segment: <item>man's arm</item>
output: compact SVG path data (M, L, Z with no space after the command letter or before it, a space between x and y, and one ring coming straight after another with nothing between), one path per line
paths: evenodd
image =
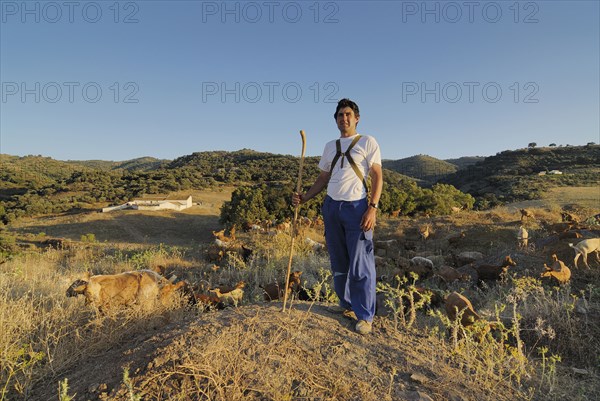
M315 182L308 191L304 194L294 194L292 200L293 207L299 205L297 204L305 203L314 197L322 191L327 185L329 181L330 177L330 173L327 171L321 171Z
M382 169L381 165L377 164L373 164L370 169L371 185L371 194L370 203L378 204L381 195L383 183L383 176ZM361 224L361 228L365 231L373 229L375 225L377 209L369 206L366 211L362 218Z
M379 200L381 196L383 184L383 177L382 166L378 164L373 164L370 169L371 185L371 193L372 191L370 202L378 204Z

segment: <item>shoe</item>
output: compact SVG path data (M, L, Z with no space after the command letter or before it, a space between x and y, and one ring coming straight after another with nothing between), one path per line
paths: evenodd
M359 320L355 327L356 332L362 335L364 335L368 334L372 332L372 323L365 320Z
M342 312L342 314L343 316L352 320L358 320L356 315L354 311L350 309L347 309Z

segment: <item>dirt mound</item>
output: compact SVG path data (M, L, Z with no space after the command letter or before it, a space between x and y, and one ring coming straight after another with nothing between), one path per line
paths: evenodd
M254 305L196 315L192 314L177 323L170 323L147 333L130 338L127 342L95 356L82 359L67 371L37 386L29 399L57 400L57 382L68 378L69 394L81 399L131 400L138 396L145 400L191 399L234 400L381 400L426 399L482 400L489 399L502 400L519 399L518 393L506 388L494 394L478 394L476 387L467 388L468 373L451 366L431 339L422 335L394 330L387 320L375 319L373 335L361 336L353 331L354 322L342 317L338 308L322 304L296 303L289 312L281 313L281 304L274 303L266 306ZM124 379L124 368L129 370L129 379Z

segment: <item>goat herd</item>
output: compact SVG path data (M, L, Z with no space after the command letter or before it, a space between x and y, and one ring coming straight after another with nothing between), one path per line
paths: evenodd
M242 281L232 286L221 286L212 288L204 281L194 286L185 281L175 282L177 277L165 278L164 271L139 270L110 275L87 276L74 282L67 290L66 295L70 297L84 295L86 302L102 314L110 308L134 305L151 308L158 304L169 305L184 296L189 302L207 308L222 309L229 305L236 306L242 302L246 282ZM424 276L432 274L439 277L447 284L459 280L483 281L487 282L499 280L515 263L509 254L500 265L476 264L484 256L478 252L463 252L452 256L455 267L448 266L444 260L436 260L435 256L415 256L405 264L403 273L411 271ZM450 320L460 319L461 326L468 327L480 318L469 300L463 295L453 292L444 299L435 291L417 288L418 293L426 292L439 303L443 301ZM260 285L266 301L277 300L292 294L301 300L319 299L304 288L301 282L302 271L297 271L290 274L288 287L284 282L276 282ZM226 237L223 231L213 232L214 240L207 252L207 259L218 262L228 251L236 251L245 262L252 256L252 250L244 245L236 245L234 227ZM546 230L553 230L560 239L571 238L582 238L581 231L588 233L569 213L563 213L563 222L545 226ZM545 265L540 277L562 285L571 280L571 269L553 253L551 266ZM600 264L600 238L588 238L569 246L576 252L573 262L576 268L579 257L589 270L588 255L594 253ZM522 225L517 235L519 248L527 248L529 235ZM417 229L422 241L427 241L431 233L430 225ZM325 245L307 238L306 243L316 251L323 250ZM534 218L532 211L521 209L521 222ZM447 239L450 247L466 236L462 231L459 235ZM394 241L376 241L375 247L390 247L390 242L398 243ZM290 228L284 221L282 231ZM382 261L381 256L375 256L378 262ZM172 295L180 294L178 299Z

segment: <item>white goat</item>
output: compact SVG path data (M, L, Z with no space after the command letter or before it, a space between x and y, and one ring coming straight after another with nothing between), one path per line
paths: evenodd
M521 226L520 226L517 237L518 239L518 244L519 248L523 249L527 249L528 243L529 234L525 227Z
M598 263L600 263L600 238L594 238L590 239L587 239L580 242L576 245L569 243L569 246L573 248L575 252L574 263L576 268L578 268L577 263L579 257L582 256L583 261L587 268L590 268L587 261L587 255L591 253L595 253Z

